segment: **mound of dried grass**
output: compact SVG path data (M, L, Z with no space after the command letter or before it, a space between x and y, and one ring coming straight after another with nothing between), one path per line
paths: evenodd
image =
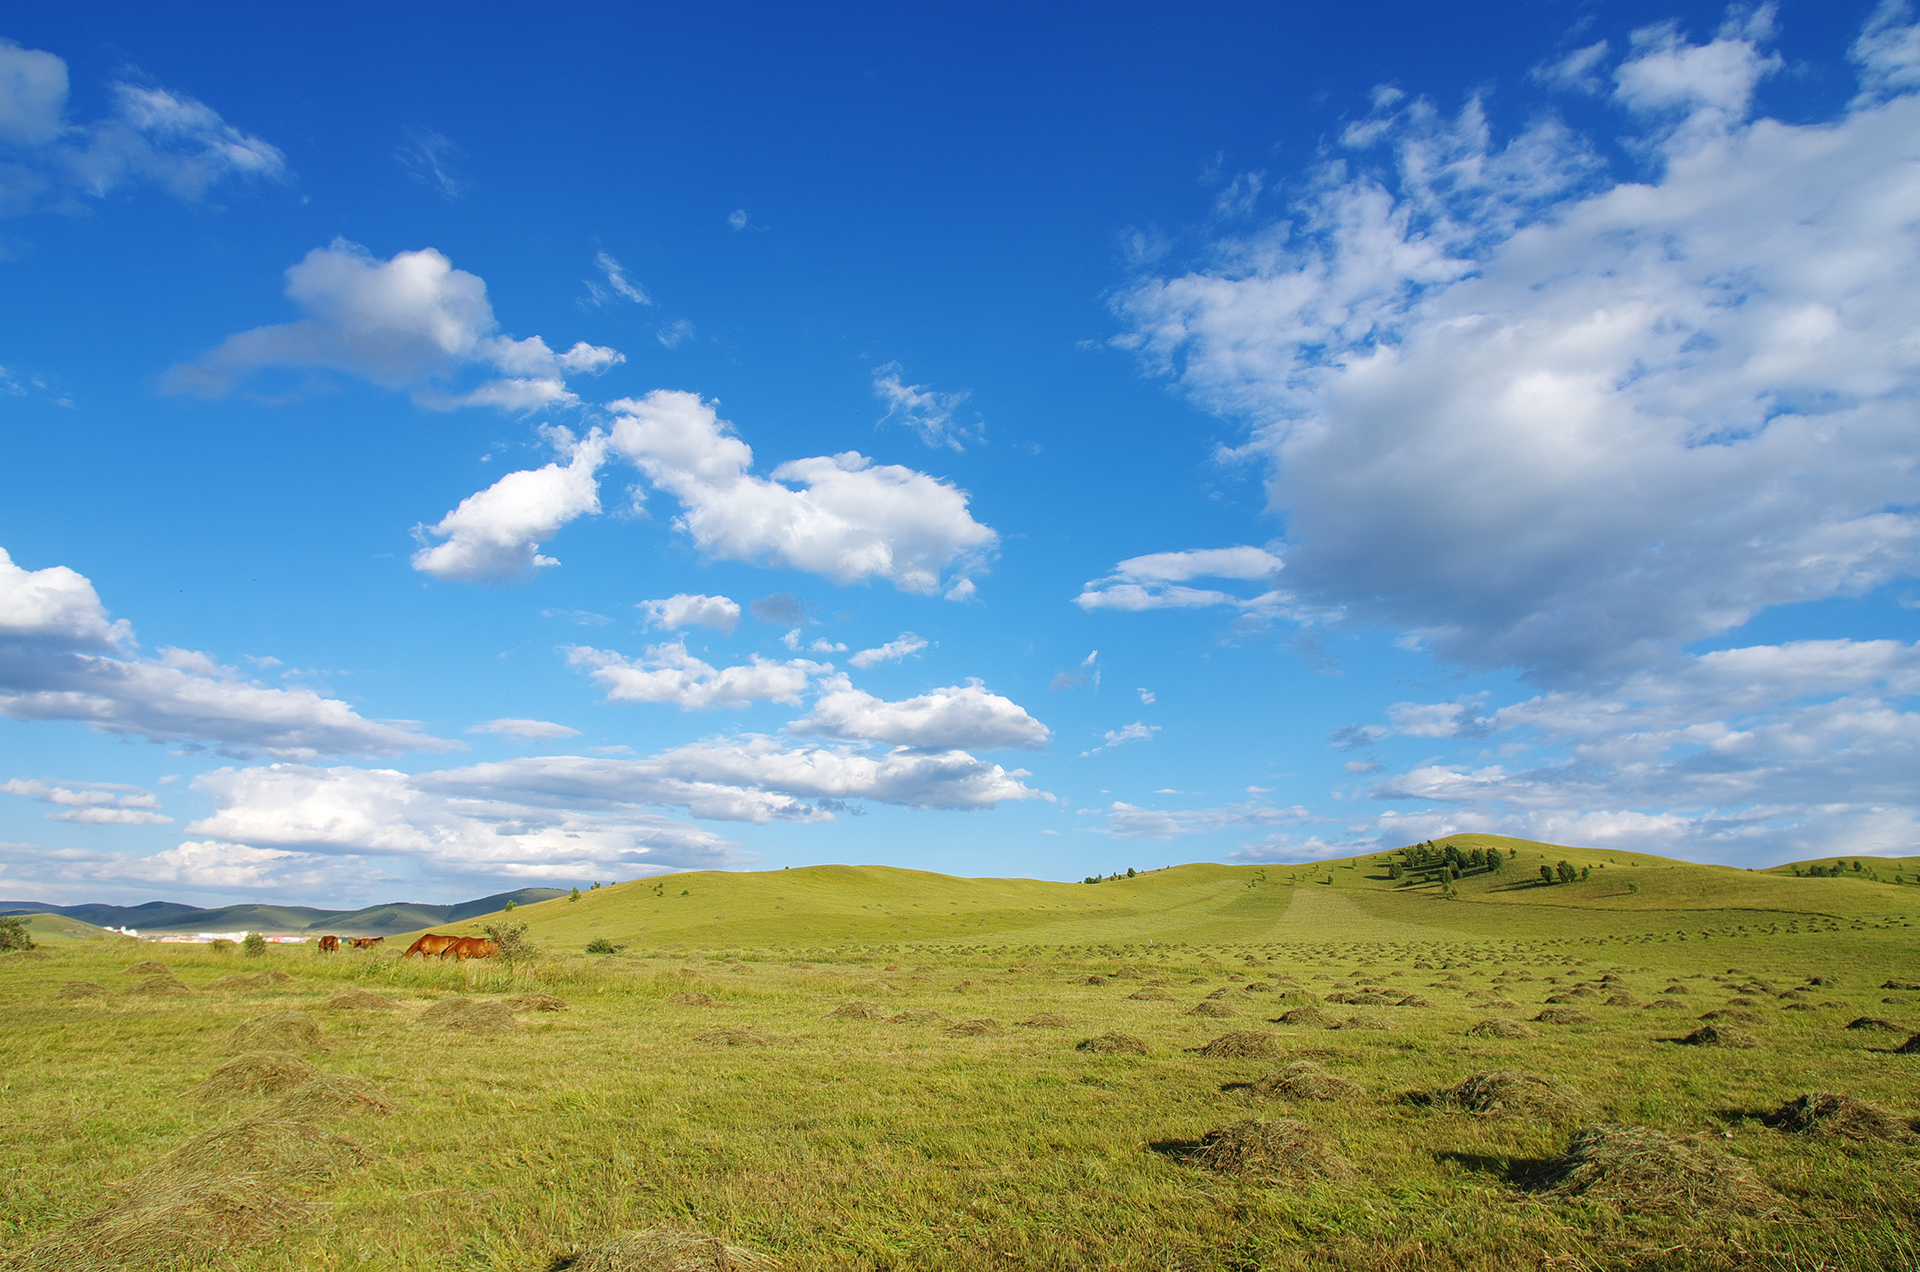
M1217 1018L1227 1018L1240 1016L1239 1012L1221 1003L1210 1001L1201 1001L1184 1014L1195 1016Z
M329 998L325 1005L327 1009L337 1011L363 1010L384 1011L397 1010L401 1005L394 1000L381 995L350 986L338 992Z
M156 998L168 998L186 996L192 993L191 989L169 973L149 976L137 982L126 991L128 996Z
M111 992L105 987L89 981L66 981L53 996L56 1000L67 1000L93 998L107 996Z
M1316 1006L1309 1005L1292 1009L1279 1016L1274 1023L1280 1023L1303 1027L1314 1027L1331 1028L1336 1024L1335 1019L1322 1011Z
M1076 1051L1099 1054L1125 1054L1144 1055L1148 1053L1147 1041L1137 1036L1115 1032L1105 1034L1079 1042L1075 1047Z
M1537 1033L1520 1022L1505 1018L1491 1017L1478 1021L1465 1032L1467 1037L1486 1037L1504 1039L1516 1039L1537 1037Z
M769 1040L746 1029L740 1028L716 1028L704 1031L693 1036L693 1041L714 1045L732 1047L769 1045Z
M1694 1214L1728 1213L1757 1210L1771 1203L1774 1195L1759 1182L1746 1163L1698 1139L1681 1139L1641 1127L1598 1125L1575 1132L1564 1155L1547 1162L1522 1182L1525 1187L1562 1198L1582 1197L1615 1202L1626 1212L1677 1211Z
M1381 1016L1360 1013L1346 1019L1331 1027L1342 1030L1393 1031L1395 1027L1392 1022Z
M1455 1109L1484 1117L1536 1117L1555 1122L1571 1121L1585 1112L1585 1101L1575 1089L1550 1076L1520 1071L1497 1070L1474 1072L1456 1086L1429 1093L1429 1102L1438 1107Z
M151 960L145 960L129 966L123 970L123 975L137 976L160 975L173 976L172 969L163 963Z
M1016 1023L1021 1027L1032 1028L1045 1028L1056 1029L1069 1027L1071 1022L1066 1018L1053 1013L1042 1012Z
M1755 1024L1761 1019L1752 1012L1732 1008L1710 1010L1697 1018L1703 1021L1728 1021L1741 1024Z
M1251 1089L1258 1095L1299 1100L1342 1100L1356 1097L1362 1092L1356 1084L1332 1074L1312 1061L1296 1061L1276 1073L1263 1076L1254 1082Z
M548 1272L686 1272L759 1272L781 1266L770 1257L725 1242L719 1237L664 1226L620 1235L609 1241L553 1263Z
M297 1012L284 1012L250 1019L239 1026L229 1035L227 1049L232 1052L284 1051L301 1052L324 1051L322 1032L318 1023L311 1016Z
M520 1027L510 1007L504 1002L458 998L434 1004L422 1014L422 1022L436 1025L445 1030L478 1034L509 1032Z
M1752 1034L1734 1028L1709 1024L1694 1031L1679 1040L1684 1045L1695 1046L1750 1049L1761 1046L1760 1040Z
M887 1020L890 1014L882 1007L874 1003L858 1001L850 1001L841 1004L833 1011L828 1014L827 1019L871 1020Z
M952 1023L952 1018L938 1011L927 1009L919 1009L900 1013L890 1018L890 1023L905 1024L947 1025Z
M1573 1008L1559 1007L1549 1007L1531 1018L1534 1022L1561 1025L1591 1023L1596 1019L1588 1014Z
M272 1108L271 1115L278 1118L311 1119L370 1115L383 1116L396 1112L397 1105L371 1082L353 1075L317 1074L310 1080L289 1091Z
M249 992L265 988L267 983L260 977L242 972L219 977L201 986L204 990L222 992Z
M1093 986L1104 986L1110 983L1109 978L1098 974L1094 974L1078 978L1076 983Z
M687 991L672 996L667 1000L671 1005L701 1007L718 1007L722 1005L719 1001L702 992L696 991Z
M1904 1142L1916 1139L1914 1127L1907 1121L1874 1104L1839 1093L1815 1092L1801 1095L1779 1107L1764 1119L1769 1126L1790 1133L1841 1137L1858 1141L1874 1140Z
M1172 1001L1174 996L1163 989L1149 986L1127 996L1130 1000L1143 1001Z
M1849 1030L1864 1030L1894 1032L1907 1032L1901 1027L1885 1019L1870 1017L1860 1017L1848 1023L1845 1028Z
M262 1051L244 1054L218 1067L189 1093L200 1100L229 1100L239 1098L278 1095L311 1081L319 1071L295 1054L283 1051Z
M1216 1172L1254 1179L1343 1180L1355 1174L1352 1165L1333 1145L1311 1127L1294 1119L1270 1121L1245 1120L1208 1131L1197 1148L1187 1156L1190 1162Z
M1389 1004L1398 1007L1428 1008L1433 1006L1432 1002L1424 996L1417 994L1408 994Z
M1612 1007L1631 1008L1643 1007L1642 1001L1632 994L1627 992L1620 992L1610 996L1604 1001L1604 1005Z
M1186 1049L1190 1053L1209 1058L1274 1057L1283 1054L1276 1034L1260 1031L1243 1030L1224 1034L1200 1046Z
M996 1036L1005 1032L999 1021L992 1018L975 1018L960 1021L943 1031L947 1036Z
M549 1012L571 1010L567 1001L556 996L542 992L527 992L510 997L505 1000L508 1006L516 1012Z

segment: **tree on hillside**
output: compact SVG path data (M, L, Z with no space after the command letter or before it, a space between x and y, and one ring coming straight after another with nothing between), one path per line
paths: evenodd
M0 952L27 951L35 947L23 920L16 917L0 918Z
M1552 867L1543 863L1539 868L1540 875L1545 883L1550 884L1555 883L1555 875Z
M1498 873L1503 869L1506 860L1496 848L1487 854L1487 869L1493 873Z
M1563 859L1558 863L1555 869L1559 882L1568 883L1575 881L1578 876L1576 868L1569 862Z

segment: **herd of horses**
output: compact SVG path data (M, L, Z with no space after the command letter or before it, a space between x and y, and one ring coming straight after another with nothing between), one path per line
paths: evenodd
M498 943L490 939L429 934L422 937L406 950L402 957L419 954L423 957L452 957L459 961L474 958L486 958L494 956L498 951ZM322 953L333 953L339 950L342 939L334 935L324 935L319 938L318 949ZM347 938L352 949L369 949L381 943L385 937Z

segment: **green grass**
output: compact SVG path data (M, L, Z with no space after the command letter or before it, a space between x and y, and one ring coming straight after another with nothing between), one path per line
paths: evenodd
M203 1105L188 1093L228 1056L226 1038L242 1020L291 1009L321 1021L326 1050L308 1058L325 1071L363 1076L401 1104L397 1114L340 1121L370 1158L315 1188L308 1218L249 1251L198 1253L196 1267L534 1270L621 1230L671 1222L713 1231L800 1268L1895 1268L1920 1266L1920 1153L1911 1147L1803 1141L1765 1128L1757 1114L1807 1090L1834 1090L1920 1114L1920 1057L1888 1054L1899 1036L1843 1029L1854 1016L1879 1015L1920 1030L1920 995L1879 986L1916 978L1918 892L1849 878L1816 880L1537 845L1520 850L1597 866L1587 884L1524 886L1521 870L1459 881L1457 901L1385 879L1369 859L1295 867L1186 866L1096 885L961 879L871 866L667 877L515 909L546 955L522 966L401 962L396 939L370 954L276 948L261 960L194 947L72 941L0 959L0 1119L20 1146L0 1197L0 1249L25 1250L99 1208L184 1139L258 1110L259 1101ZM1562 1203L1517 1190L1507 1172L1562 1148L1572 1127L1442 1112L1401 1098L1502 1066L1560 1076L1589 1099L1589 1118L1709 1136L1749 1162L1780 1199L1771 1214L1730 1220ZM1281 1188L1211 1175L1157 1149L1244 1117L1301 1117L1340 1143L1359 1171L1348 1183ZM1265 1029L1363 1090L1356 1100L1307 1106L1260 1100L1237 1088L1283 1061L1207 1061L1184 1050L1233 1028ZM1551 992L1611 970L1643 1001L1684 1000L1685 1010L1591 1006L1592 1025L1535 1025L1536 1038L1497 1042L1463 1036L1496 980L1524 1019ZM1265 1022L1299 1001L1374 982L1425 995L1432 1006L1371 1008L1395 1024L1390 1032L1307 1029ZM463 1036L422 1022L422 1008L456 994L494 998L531 988L565 997L569 1011L523 1014L513 1034ZM1750 995L1762 1049L1720 1052L1671 1044L1756 976L1785 991L1817 975L1805 1012L1771 993ZM1001 1035L957 1038L929 1025L828 1018L847 1000L1001 1022ZM160 999L130 995L121 968L147 956L168 963L196 994ZM325 999L349 985L395 997L400 1012L328 1012ZM1145 1057L1084 1055L1074 1043L1113 1029L1148 1039ZM290 972L292 983L238 993L200 989L218 976L265 968ZM727 1048L696 1040L715 1025L751 1029L769 1045ZM1186 1013L1221 988L1240 1017L1215 1021ZM69 979L108 985L106 998L55 999ZM1040 1011L1068 1018L1067 1030L1017 1027ZM615 957L581 953L596 936L627 947ZM1127 997L1156 980L1172 1002ZM1293 979L1287 996L1244 987ZM674 1003L694 990L719 1006Z

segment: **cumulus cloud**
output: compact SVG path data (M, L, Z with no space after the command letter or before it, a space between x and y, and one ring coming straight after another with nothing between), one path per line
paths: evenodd
M964 423L955 420L955 414L971 395L967 391L943 393L924 385L908 385L902 379L903 369L897 361L875 369L873 377L873 393L887 408L880 425L896 424L911 428L927 446L963 451L966 445L984 442L985 427L983 422Z
M538 552L542 542L551 538L569 520L599 512L597 471L606 454L607 440L597 429L577 441L564 427L547 430L548 437L567 459L567 464L550 463L539 469L511 472L486 489L466 498L434 526L416 526L416 538L444 540L422 548L412 556L412 567L446 581L490 583L524 579L540 569L560 565L559 561Z
M904 632L897 638L878 647L862 650L849 657L848 662L856 668L864 670L888 661L897 661L916 654L928 647L928 642L911 632Z
M409 390L418 404L438 410L481 404L515 412L578 404L580 399L566 384L568 376L599 373L625 360L616 350L580 342L557 354L538 336L518 340L500 333L481 277L456 268L435 248L399 252L384 262L359 245L338 238L286 270L288 298L306 315L298 321L236 333L195 363L174 368L166 381L170 391L220 395L243 377L263 368L325 368L362 376L390 389ZM450 386L469 367L494 375L464 392L453 392Z
M1802 125L1749 117L1755 85L1778 64L1751 22L1696 46L1668 27L1643 32L1616 66L1602 49L1580 71L1603 79L1635 130L1636 180L1614 181L1597 146L1548 119L1500 142L1475 101L1448 119L1427 102L1390 98L1344 138L1349 153L1315 173L1283 222L1213 246L1207 265L1181 275L1145 278L1119 298L1128 346L1208 408L1249 425L1245 454L1268 462L1270 508L1285 518L1288 589L1307 605L1420 636L1441 659L1471 667L1517 666L1545 685L1626 674L1691 641L1736 627L1765 606L1860 593L1914 570L1920 535L1920 447L1910 421L1920 373L1911 338L1920 321L1920 246L1910 214L1920 191L1910 140L1920 129L1913 33L1881 11L1855 49L1867 93L1833 121Z
M232 179L281 182L291 177L282 153L273 145L226 123L218 113L191 97L154 86L121 81L109 86L110 115L89 125L70 122L65 115L70 80L63 58L0 40L0 198L0 216L42 209L76 210L84 197L100 198L133 183L154 183L184 201L200 201L212 187Z
M812 677L831 670L830 666L802 659L780 662L753 655L748 663L719 669L688 653L683 640L649 646L641 659L631 660L614 651L578 645L567 649L568 664L585 669L606 691L608 702L670 703L686 710L723 706L740 708L764 700L797 706Z
M1163 726L1149 726L1137 721L1119 729L1106 731L1102 744L1080 754L1082 759L1100 751L1130 742L1150 740Z
M579 731L556 723L524 718L499 718L470 727L468 733L507 736L530 741L542 741L578 735Z
M613 446L639 467L652 485L678 498L683 510L673 523L708 557L791 567L824 576L842 584L882 577L907 592L932 593L940 589L943 570L978 570L998 535L969 515L967 494L936 478L896 465L878 465L854 452L791 461L774 468L770 479L752 475L752 450L696 394L663 390L614 403Z
M301 760L324 754L385 755L414 750L451 750L460 745L421 734L412 723L364 719L343 702L304 688L264 688L199 652L164 648L156 659L135 655L132 630L125 620L111 620L88 579L64 566L26 571L0 549L0 714L21 721L81 721L104 733L164 742L205 743Z
M0 792L23 796L56 806L58 810L44 815L47 820L84 824L154 825L171 823L173 819L158 811L158 800L153 794L138 787L108 783L74 783L52 784L32 779L12 779L0 783Z
M1191 579L1210 578L1268 582L1285 566L1283 560L1263 549L1243 546L1223 549L1204 549L1150 554L1121 561L1111 576L1087 583L1074 602L1085 610L1108 609L1133 612L1163 608L1200 608L1223 604L1251 612L1275 609L1285 599L1281 593L1270 590L1254 597L1241 597L1223 591L1185 586Z
M824 683L809 715L786 726L788 732L881 742L924 750L1043 749L1052 732L1015 702L985 690L978 682L934 690L902 701L887 701L853 688L847 676L838 675Z
M730 635L737 625L741 612L739 604L724 596L709 596L702 594L677 594L671 597L638 602L647 626L675 630L697 625L709 627Z

